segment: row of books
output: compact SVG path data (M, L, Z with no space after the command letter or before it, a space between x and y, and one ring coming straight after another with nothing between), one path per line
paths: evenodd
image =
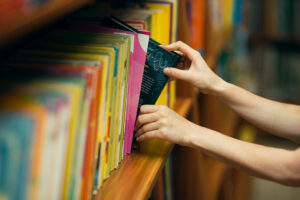
M235 27L239 25L242 21L243 5L245 0L211 0L209 1L208 2L209 6L208 15L210 19L211 23L211 26L216 30L220 30L230 31Z
M133 139L133 131L139 106L145 104L153 104L174 105L175 100L174 87L167 85L167 77L163 75L163 68L175 66L181 57L173 52L169 52L160 47L158 42L168 44L176 39L176 24L177 0L162 0L160 1L147 1L142 5L134 3L122 4L123 12L119 12L120 7L114 8L102 3L78 12L68 18L65 23L44 34L18 49L1 64L0 141L1 154L0 183L0 197L11 199L91 199L93 191L99 190L103 182L118 165L126 154L130 153ZM106 15L118 13L122 21L114 17L103 18L103 7Z
M251 58L252 69L256 75L256 77L259 87L259 93L264 96L273 99L282 101L295 102L299 102L300 96L299 94L300 84L299 78L300 74L300 56L299 52L291 49L279 49L272 45L264 45L264 46L255 48L251 53L252 59Z
M300 7L300 2L297 0L267 0L263 1L259 0L248 1L249 9L249 18L250 16L249 25L251 34L259 35L263 34L269 37L278 38L287 38L291 37L299 39L300 31L299 25L300 19L299 11Z
M233 45L232 44L226 47L222 53L218 62L217 69L220 76L227 81L231 82L258 94L265 97L279 101L294 102L298 102L300 98L299 92L300 86L299 78L300 72L300 58L299 49L285 47L267 43L254 46L250 49L248 47L248 39L246 33L237 31L232 39Z

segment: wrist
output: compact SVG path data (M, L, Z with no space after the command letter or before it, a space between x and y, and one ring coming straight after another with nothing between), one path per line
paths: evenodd
M210 90L209 89L209 94L213 95L214 96L218 97L222 96L222 95L230 85L231 84L227 82L220 78L221 77L216 76L214 81L212 81Z
M190 131L186 135L185 142L186 140L185 145L186 146L193 148L198 148L199 146L198 141L202 139L198 138L202 136L200 135L204 132L200 129L204 127L202 127L196 124L192 123L191 122L191 127Z

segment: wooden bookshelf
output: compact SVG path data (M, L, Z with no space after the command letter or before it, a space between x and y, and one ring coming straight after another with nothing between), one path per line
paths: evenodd
M0 47L7 45L13 41L31 32L36 30L41 27L67 15L72 12L91 2L91 0L52 0L47 3L41 7L32 12L27 12L19 13L14 17L7 21L0 23Z
M121 163L119 164L118 168L113 171L107 180L105 180L99 192L94 198L95 200L114 199L132 199L139 200L146 199L149 195L156 181L158 176L162 169L166 160L172 149L174 145L168 142L163 141L159 140L151 140L142 144L139 151L134 151L129 155L125 156ZM182 116L186 116L188 113L192 103L192 98L177 98L175 106L175 111Z
M104 182L100 190L93 198L94 200L111 199L135 199L140 200L148 198L168 157L174 146L172 143L159 140L151 140L141 144L140 151L134 151L129 155L125 156L119 165ZM21 37L65 16L91 2L93 0L53 0L33 12L20 13L16 16L4 24L0 24L0 48L7 45ZM194 105L198 103L195 99L197 99L199 94L198 91L180 82L179 87L181 91L176 100L175 111L182 116L187 117L193 105L193 113L196 109L196 115L200 116L202 122L208 127L226 134L232 136L237 119L236 115L223 109L220 103L207 101L205 107L201 107L198 114L199 108L195 109ZM199 161L197 166L202 170L197 177L203 193L199 196L205 196L205 199L215 199L223 179L225 172L225 165L211 158L204 157L201 152L195 150L194 154L190 154L189 160L193 166L196 159ZM223 50L226 39L224 32L221 30L213 30L208 26L205 51L206 61L211 68L214 68L220 53ZM179 28L179 39L187 43L189 38L185 28ZM187 26L186 19L186 14L179 13L179 21L182 25ZM191 177L194 178L193 171L199 169L191 168L185 168L190 171ZM193 181L184 186L189 187L193 185ZM210 116L206 116L205 112L214 114ZM180 1L180 6L185 1ZM196 158L199 154L201 159ZM194 184L195 190L198 190Z

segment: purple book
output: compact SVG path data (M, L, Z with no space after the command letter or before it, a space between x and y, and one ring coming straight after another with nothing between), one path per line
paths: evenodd
M130 55L128 85L127 101L126 110L125 124L124 145L123 154L125 155L130 153L131 149L135 123L137 112L141 87L144 68L149 39L149 33L144 34L136 33L109 28L93 24L87 24L79 22L72 22L71 29L84 32L88 32L110 34L123 34L132 35L134 39L131 50Z

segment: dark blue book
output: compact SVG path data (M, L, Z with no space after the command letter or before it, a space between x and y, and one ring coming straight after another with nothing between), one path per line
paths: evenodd
M176 67L181 57L179 54L165 50L164 48L160 47L161 44L151 38L148 45L146 61L143 76L140 97L139 102L139 106L147 104L155 104L159 96L162 91L168 80L168 77L164 75L163 70L167 67ZM142 33L129 25L122 21L114 17L108 17L102 20L102 25L104 26L137 33Z

